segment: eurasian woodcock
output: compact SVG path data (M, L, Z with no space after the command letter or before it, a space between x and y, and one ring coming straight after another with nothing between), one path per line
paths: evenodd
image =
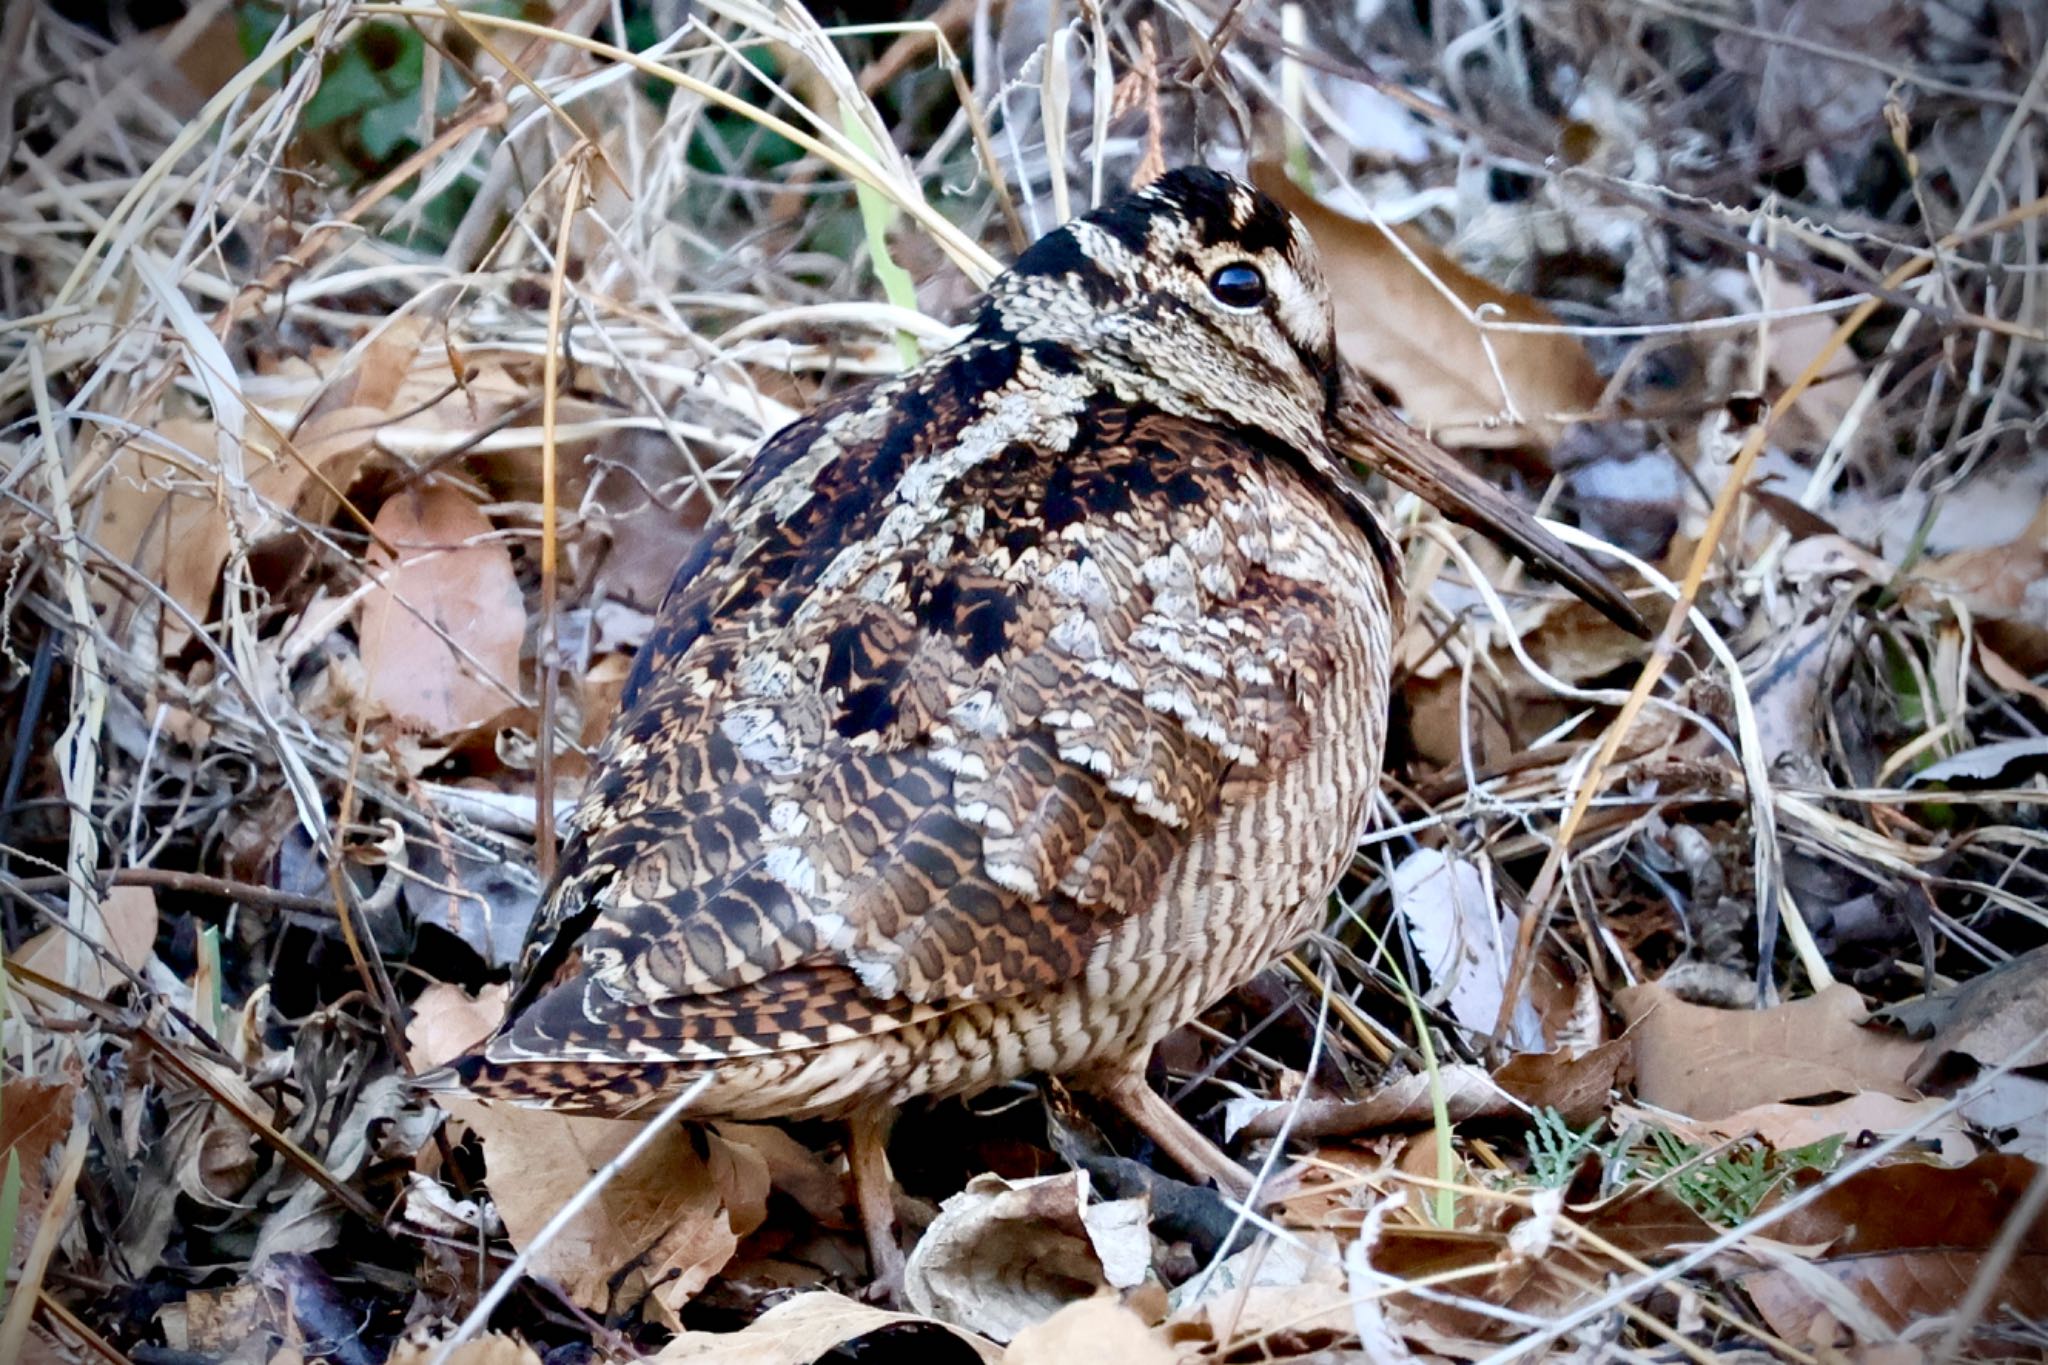
M1236 1184L1243 1173L1142 1082L1150 1048L1314 929L1362 833L1380 767L1399 605L1398 561L1349 460L1377 469L1500 539L1615 619L1640 631L1637 614L1600 571L1390 413L1337 354L1331 302L1307 231L1281 207L1233 177L1186 168L1048 233L991 286L963 340L907 372L844 392L766 440L730 500L679 569L569 827L559 875L530 934L505 1023L454 1071L471 1093L612 1115L645 1110L710 1071L692 1115L746 1119L833 1115L853 1120L851 1170L880 1275L898 1267L881 1145L889 1114L915 1096L969 1093L1031 1073L1057 1074L1114 1102L1190 1173Z

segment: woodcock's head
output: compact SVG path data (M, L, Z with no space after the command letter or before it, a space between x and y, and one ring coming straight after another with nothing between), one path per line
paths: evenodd
M1356 460L1420 494L1443 512L1502 541L1627 629L1644 634L1641 617L1599 569L1389 411L1336 349L1333 306L1317 249L1304 226L1271 198L1230 176L1204 168L1183 167L1044 236L991 289L980 323L1022 341L1059 345L1120 396L1192 417L1264 433L1298 452L1348 498L1365 498L1346 462Z

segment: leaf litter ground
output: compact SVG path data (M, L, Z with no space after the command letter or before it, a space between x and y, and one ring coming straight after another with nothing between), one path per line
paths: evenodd
M5 1009L0 1097L0 1359L783 1362L1513 1358L1600 1352L1675 1359L2038 1358L2048 1343L2048 866L2041 827L2048 709L2041 237L2048 29L2017 0L1393 7L962 3L901 26L716 0L697 6L198 5L157 29L9 7L0 344ZM982 281L1029 237L1159 166L1198 159L1246 172L1306 218L1325 250L1345 349L1421 426L1625 560L1666 640L1652 650L1395 497L1411 602L1383 808L1319 939L1160 1047L1153 1081L1262 1177L1249 1206L1185 1184L1134 1136L1049 1083L907 1114L890 1149L912 1255L903 1313L872 1306L837 1134L824 1125L632 1125L416 1099L401 1082L488 1031L570 807L670 574L763 435L824 396L943 341Z

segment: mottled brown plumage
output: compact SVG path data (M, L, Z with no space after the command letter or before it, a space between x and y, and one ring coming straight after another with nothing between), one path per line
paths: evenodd
M1487 520L1620 616L1628 609L1593 570L1387 415L1336 357L1329 301L1306 233L1272 201L1212 171L1183 171L1043 238L993 288L966 340L902 376L845 393L768 440L727 508L680 570L570 828L560 874L533 932L505 1026L457 1071L472 1092L602 1112L629 1112L712 1073L695 1113L741 1118L871 1114L919 1095L969 1092L1034 1071L1077 1076L1172 1127L1129 1083L1153 1043L1259 969L1313 925L1363 829L1382 749L1397 593L1396 561L1346 463L1359 455ZM1170 1148L1194 1165L1214 1153L1195 1139Z

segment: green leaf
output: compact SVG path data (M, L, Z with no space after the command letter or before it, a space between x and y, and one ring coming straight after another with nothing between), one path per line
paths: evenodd
M311 131L360 116L365 117L409 100L416 116L424 68L424 42L416 31L387 24L365 25L323 75L322 82L303 112L301 128Z
M874 272L891 304L913 311L917 309L914 281L890 254L886 234L896 218L896 208L880 191L863 182L856 181L856 191ZM872 157L875 150L872 140L851 110L842 109L842 126L848 137ZM917 342L909 333L899 330L895 339L904 368L916 365L920 355Z
M0 1279L3 1279L12 1262L13 1252L18 1240L22 1181L18 1151L9 1148L4 1174L0 1174Z
M416 89L406 98L373 107L363 114L358 130L358 137L366 153L375 160L384 161L402 146L414 144L420 116L420 91Z
M283 24L283 12L275 6L257 3L244 3L237 6L236 19L238 41L245 58L253 58L261 52L274 32Z
M221 989L222 972L219 929L209 925L201 931L198 944L198 968L194 984L201 994L196 1003L201 1020L214 1038L221 1036L223 1011Z
M322 81L305 108L300 121L302 131L315 131L355 116L387 100L389 96L383 83L358 47L349 46L323 74Z
M1529 1130L1527 1144L1530 1153L1531 1177L1543 1188L1561 1189L1568 1185L1587 1155L1596 1149L1596 1137L1605 1120L1597 1117L1582 1131L1574 1130L1554 1108L1546 1106L1535 1111L1533 1127Z

